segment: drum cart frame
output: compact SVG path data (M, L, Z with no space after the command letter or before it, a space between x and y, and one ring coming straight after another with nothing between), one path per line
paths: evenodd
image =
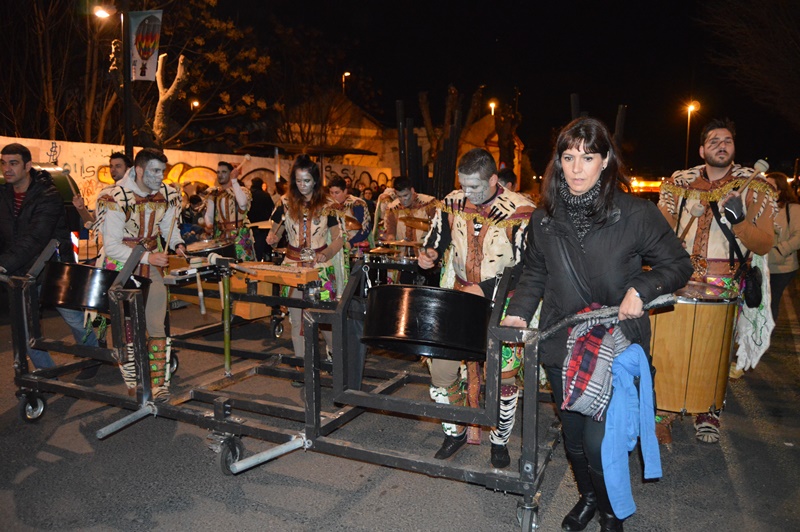
M501 304L492 310L486 353L487 375L497 375L486 382L484 408L472 408L392 397L392 393L409 383L428 384L429 375L404 371L370 370L367 375L385 380L370 390L361 390L354 377L352 326L364 320L359 298L363 298L366 270L359 265L354 271L343 295L335 308L311 308L304 315L304 325L310 333L304 358L273 355L278 364L252 363L243 369L191 389L163 403L152 402L145 340L144 302L141 290L122 288L121 281L129 277L140 256L128 262L109 291L112 327L116 348L88 348L42 338L38 320L38 301L32 289L36 276L1 279L11 285L12 327L16 386L24 421L36 421L45 413L43 393L47 392L96 401L134 411L97 431L97 438L104 438L150 415L189 423L212 431L220 452L220 463L224 473L236 474L300 448L437 477L481 485L489 489L522 495L516 514L523 532L537 529L539 492L545 470L560 439L559 423L550 425L548 442L542 440L538 425L539 392L521 413L522 443L518 471L471 466L460 467L452 462L406 452L372 448L335 437L334 432L367 410L372 410L486 426L494 426L499 416L500 359L503 342L525 344L524 370L533 383L538 383L538 342L559 329L595 316L616 314L617 307L572 317L545 331L499 327ZM95 360L117 362L124 352L124 319L130 319L135 332L134 350L140 382L136 398L60 381L55 377L88 366L93 362L83 361L45 370L28 371L25 348L29 345ZM223 389L228 386L257 374L292 379L297 372L277 365L303 365L305 408L257 399ZM322 363L318 331L321 324L330 324L333 331L333 363ZM267 451L243 459L242 436L249 436L279 444ZM322 411L322 385L332 381L320 373L332 367L333 402L344 406L332 415ZM285 429L239 415L247 412L302 422L300 430ZM509 269L498 285L497 301L505 301L512 281ZM202 402L206 407L186 407L188 401ZM42 269L45 260L41 258L33 268ZM376 264L379 269L393 266Z

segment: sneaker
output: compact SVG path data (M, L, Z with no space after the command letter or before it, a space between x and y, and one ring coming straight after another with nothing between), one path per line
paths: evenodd
M467 441L466 429L461 435L455 437L447 435L444 440L440 448L434 456L437 459L445 459L449 458L465 445Z

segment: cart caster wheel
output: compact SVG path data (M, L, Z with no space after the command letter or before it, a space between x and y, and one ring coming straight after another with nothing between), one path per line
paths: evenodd
M177 355L175 354L171 354L170 359L170 375L174 376L177 372L179 367L179 360Z
M42 417L46 409L46 400L41 396L37 394L28 396L24 395L20 397L18 405L18 413L20 420L29 423L35 423Z
M279 322L277 322L273 324L273 334L274 338L280 338L282 335L284 331L284 327L283 323Z
M518 503L517 510L517 519L521 532L532 532L538 529L538 502L535 502L533 506L528 505L526 504ZM536 500L538 501L538 493Z
M231 469L231 465L241 459L245 450L240 438L236 437L230 437L221 442L219 458L220 467L224 475L229 475L229 476L234 474Z

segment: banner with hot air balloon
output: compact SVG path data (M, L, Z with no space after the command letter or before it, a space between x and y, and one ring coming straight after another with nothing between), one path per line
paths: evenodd
M161 9L151 11L130 12L131 41L130 45L131 55L131 80L144 80L155 81L158 61L158 52L162 15Z

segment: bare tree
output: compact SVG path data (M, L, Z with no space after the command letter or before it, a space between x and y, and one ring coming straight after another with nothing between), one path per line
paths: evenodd
M455 124L455 115L460 106L460 99L459 92L454 86L450 85L445 100L445 110L443 122L441 127L435 127L432 121L427 91L419 93L419 103L421 112L431 148L427 164L435 163L445 140L450 137L451 131ZM480 115L480 108L482 104L484 86L479 86L474 93L470 101L470 106L461 127L460 143L465 134Z
M719 44L711 53L711 60L730 74L731 79L761 103L773 109L800 131L800 93L797 89L800 84L800 4L795 0L762 0L755 2L748 0L730 0L723 6L716 2L702 3L703 21Z

